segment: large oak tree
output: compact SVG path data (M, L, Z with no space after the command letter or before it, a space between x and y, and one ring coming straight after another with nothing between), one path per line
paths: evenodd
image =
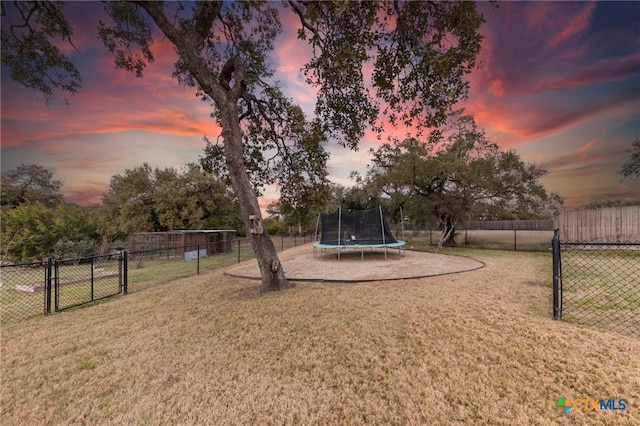
M410 138L391 144L385 144L373 152L374 156L369 172L362 182L370 193L377 194L392 206L402 206L406 214L415 222L438 220L443 232L438 246L455 245L454 237L456 226L461 222L467 220L528 219L547 219L554 216L563 200L556 194L548 194L539 180L549 172L539 165L524 163L514 150L503 151L495 144L490 142L470 116L450 115L450 129L446 131L433 131L426 140Z
M181 173L173 168L153 169L146 163L112 176L110 183L102 198L102 205L100 209L102 216L100 227L105 244L127 240L134 232L155 232L179 230L214 229L237 229L241 227L237 203L229 188L218 178L204 171L199 164L189 162Z
M212 104L214 117L222 130L220 145L213 145L212 154L221 158L240 204L262 275L262 291L290 288L270 238L260 225L261 214L251 176L283 185L300 185L300 174L308 181L322 180L326 156L320 144L329 139L355 149L368 128L381 132L385 122L419 131L442 123L453 105L466 95L468 84L463 78L474 67L481 40L478 29L483 20L472 2L402 1L288 1L282 6L274 2L254 1L237 2L208 1L187 4L156 2L105 2L107 17L98 30L99 36L115 57L116 65L140 76L148 63L152 62L152 36L154 26L173 44L178 55L174 75L182 83L194 87L198 95ZM63 14L63 3L43 2L15 2L18 14L15 24L2 26L2 64L11 67L13 78L49 97L58 89L74 92L80 87L81 77L73 65L51 41L57 37L72 42L72 27ZM318 89L314 120L309 121L278 86L269 58L281 28L280 13L294 12L299 25L298 38L311 47L312 55L304 70L307 81ZM316 169L304 170L307 164L320 164ZM2 15L6 16L8 7L2 2Z

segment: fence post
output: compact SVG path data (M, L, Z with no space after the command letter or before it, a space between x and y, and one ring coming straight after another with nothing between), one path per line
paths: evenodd
M196 248L197 248L197 275L201 274L200 273L200 245L198 244Z
M120 282L123 294L126 295L128 292L128 253L126 249L120 252L119 261L119 269Z
M240 248L241 240L239 239L236 241L238 242L237 255L237 263L240 263L241 254L240 253Z
M95 277L94 273L95 263L94 264L95 257L92 257L90 266L91 268L90 285L91 301L94 301L94 287Z
M44 309L46 315L51 313L52 289L52 273L53 261L52 257L48 257L46 262L45 271L45 305Z
M53 281L54 291L53 289L54 297L54 311L57 312L59 311L59 261L55 259L53 267Z
M553 259L552 263L553 275L553 319L556 320L561 319L562 315L561 306L560 294L561 272L560 243L559 232L558 228L554 232L554 236L552 240L552 255Z
M517 231L518 230L514 229L514 251L517 251Z

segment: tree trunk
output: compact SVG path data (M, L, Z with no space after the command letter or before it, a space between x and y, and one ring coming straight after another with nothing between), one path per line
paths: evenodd
M229 58L218 74L211 72L211 68L203 58L207 54L200 54L205 45L205 40L221 5L205 4L198 10L196 20L205 31L195 33L189 28L178 30L165 14L161 4L154 2L141 2L136 3L146 10L166 37L170 39L177 49L178 55L192 78L196 80L201 88L214 102L219 111L226 162L233 189L239 201L245 225L251 239L253 249L260 268L262 280L261 292L281 290L294 286L286 278L274 245L267 233L262 221L262 217L257 198L247 174L243 158L243 133L239 123L240 117L238 102L245 92L246 70L240 57Z
M452 216L448 215L443 215L439 218L443 226L443 232L440 240L437 248L448 247L456 247L455 236L455 230L456 222Z
M243 134L238 122L239 114L235 103L229 102L221 106L221 117L222 135L224 142L226 164L230 175L232 186L239 202L247 232L250 237L253 249L260 269L262 282L260 292L276 291L294 287L293 283L286 279L282 265L279 260L276 249L264 225L256 194L246 172L243 157L243 143L242 138Z

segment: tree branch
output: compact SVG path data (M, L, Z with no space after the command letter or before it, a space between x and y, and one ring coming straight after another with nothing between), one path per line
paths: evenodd
M133 1L133 3L145 10L161 31L175 46L178 54L185 64L189 64L188 69L190 75L198 83L202 90L214 100L220 106L227 98L227 91L211 73L211 71L199 54L203 41L194 40L192 32L185 33L186 30L180 30L173 25L164 13L161 3L142 1ZM209 25L212 25L215 16L209 8L200 8L202 15L198 15L195 20L200 19L201 25L204 25L205 19L210 20Z
M219 14L222 7L222 1L216 1L207 1L199 2L196 7L194 19L195 23L195 30L198 37L197 41L201 46L209 36L209 32L216 17L219 17Z
M69 44L73 47L75 51L79 53L79 51L72 41L71 36L72 31L64 17L60 15L59 10L51 6L50 2L39 2L38 5L40 5L47 10L48 14L57 22L63 35L63 40L66 36Z
M320 46L324 51L324 40L320 34L317 28L313 26L306 20L304 16L304 12L299 6L296 1L290 0L288 3L294 11L298 16L300 20L302 26L311 32L316 38Z

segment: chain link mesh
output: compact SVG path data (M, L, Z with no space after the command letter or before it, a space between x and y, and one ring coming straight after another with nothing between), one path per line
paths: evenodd
M113 296L120 293L120 271L119 258L112 256L98 256L89 258L66 260L56 260L54 274L57 281L55 288L54 302L56 311L61 310Z
M597 327L629 335L640 336L640 243L561 243L562 319L579 324Z
M47 262L40 262L0 265L0 323L7 323L62 310L88 303L122 293L125 281L127 285L127 292L133 292L178 279L229 266L239 262L255 258L250 239L237 239L233 240L159 250L130 252L76 259L51 259L50 270ZM302 234L298 236L274 236L273 240L276 250L280 251L313 241L312 236ZM47 292L47 277L50 278L51 291Z
M0 322L3 323L27 318L38 315L42 315L45 311L45 305L44 292L46 276L46 263L39 262L10 265L1 265L0 272Z

